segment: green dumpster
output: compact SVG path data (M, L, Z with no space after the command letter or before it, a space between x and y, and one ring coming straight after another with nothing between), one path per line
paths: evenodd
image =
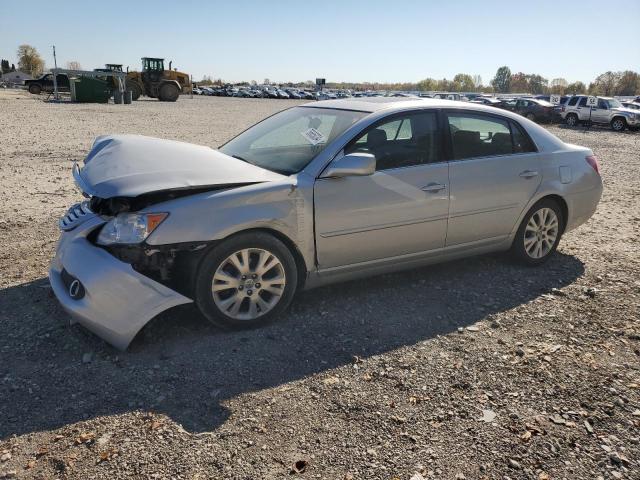
M96 78L86 77L80 77L74 80L75 92L75 101L81 103L107 103L112 94L112 87L111 82Z

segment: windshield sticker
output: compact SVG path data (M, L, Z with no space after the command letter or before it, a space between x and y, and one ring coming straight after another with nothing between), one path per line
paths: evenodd
M324 143L326 140L323 134L319 131L314 128L310 128L300 134L312 145L316 145L320 143Z

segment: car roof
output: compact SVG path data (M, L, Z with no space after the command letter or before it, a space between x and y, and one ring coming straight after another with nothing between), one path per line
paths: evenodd
M391 112L396 110L400 111L415 108L440 108L471 109L488 113L500 113L501 115L511 117L511 113L504 110L496 111L495 107L484 105L479 103L440 99L417 97L362 97L356 98L317 101L300 105L304 107L325 108L358 111L373 113L384 110Z
M441 107L441 108L464 105L469 102L458 102L450 100L416 97L354 97L354 98L334 100L326 100L304 104L301 106L311 107L361 111L373 113L382 110L402 110L415 107Z

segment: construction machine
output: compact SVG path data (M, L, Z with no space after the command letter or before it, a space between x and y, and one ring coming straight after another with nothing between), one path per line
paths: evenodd
M168 70L164 70L164 59L158 58L142 57L142 72L133 71L127 73L126 84L127 89L132 91L132 99L137 100L142 94L153 98L157 98L161 101L168 101L175 102L181 93L189 93L192 87L190 79L188 74L172 70L170 61Z

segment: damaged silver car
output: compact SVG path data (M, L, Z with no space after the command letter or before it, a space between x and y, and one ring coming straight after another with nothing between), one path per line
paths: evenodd
M428 99L366 98L317 102L281 111L250 128L216 150L209 147L133 135L118 135L98 137L81 167L76 165L72 174L87 200L72 206L59 223L62 234L48 275L55 294L72 318L120 349L125 349L140 329L157 314L173 306L194 302L206 318L218 325L232 328L253 327L277 318L290 303L296 290L488 252L508 250L528 265L542 264L553 254L563 233L584 223L594 213L602 192L597 160L589 149L564 143L543 128L515 114L475 104Z

